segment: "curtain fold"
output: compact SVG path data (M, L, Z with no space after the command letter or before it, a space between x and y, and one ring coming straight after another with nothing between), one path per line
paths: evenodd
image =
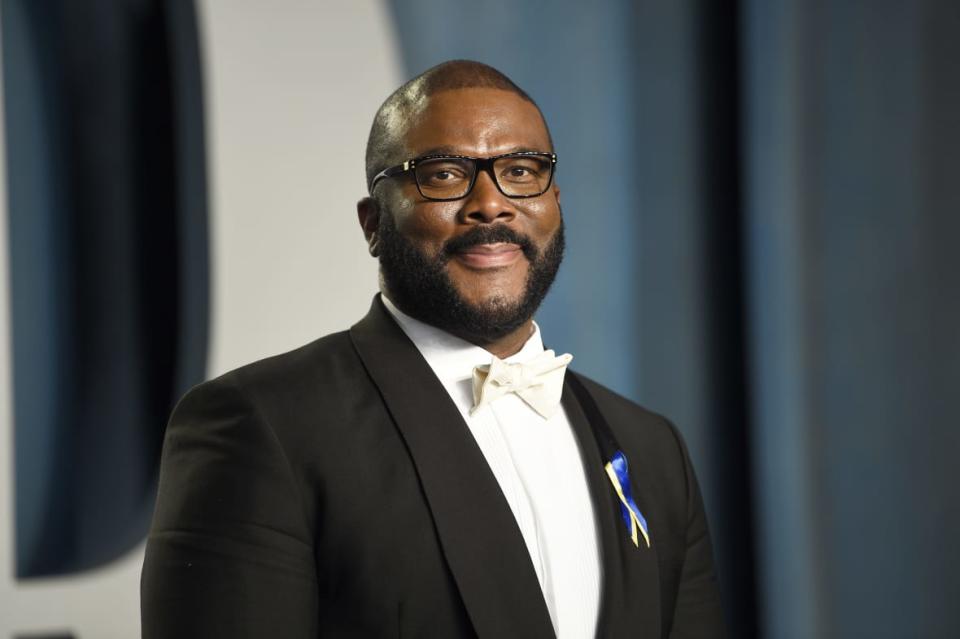
M732 637L946 637L960 634L960 618L950 610L960 596L960 555L951 548L960 524L960 485L950 471L960 453L960 292L959 119L960 4L942 1L855 3L744 0L719 6L703 2L609 1L598 6L572 1L438 6L417 0L391 3L409 76L448 58L484 60L507 73L541 103L557 144L570 257L539 319L548 342L573 353L577 369L675 420L687 439L703 485Z
M174 401L205 374L208 305L205 167L197 32L191 1L109 0L80 4L59 0L3 0L2 14L13 351L17 578L72 574L108 563L142 541L152 514L163 429Z

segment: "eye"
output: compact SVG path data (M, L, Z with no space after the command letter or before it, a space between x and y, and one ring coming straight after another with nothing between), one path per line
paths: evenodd
M509 163L502 166L499 172L501 180L513 183L523 183L540 180L544 173L546 167L544 162L540 159L525 157L509 158Z
M463 162L452 159L440 159L422 162L416 169L418 180L422 186L442 187L461 183L470 179L470 170Z

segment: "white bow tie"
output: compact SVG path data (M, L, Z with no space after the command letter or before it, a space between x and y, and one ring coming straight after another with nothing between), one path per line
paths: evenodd
M552 416L559 406L566 367L573 358L569 353L556 357L553 350L546 350L535 358L525 363L508 363L494 356L491 364L475 367L473 371L473 385L474 405L470 412L471 416L482 407L509 393L515 393L534 410L546 419Z

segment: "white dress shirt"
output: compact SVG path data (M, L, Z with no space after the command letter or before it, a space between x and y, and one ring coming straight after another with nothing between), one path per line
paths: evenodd
M595 517L577 440L563 408L546 420L513 393L497 399L470 416L473 404L472 375L475 366L489 364L493 356L488 351L402 313L383 295L384 305L418 349L449 394L477 442L515 517L529 553L558 639L586 639L595 637L599 610L601 569ZM544 351L539 329L534 323L534 332L519 352L504 361L511 363L526 362Z

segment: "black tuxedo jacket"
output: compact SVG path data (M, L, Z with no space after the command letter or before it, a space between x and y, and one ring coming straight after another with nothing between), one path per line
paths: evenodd
M369 314L349 331L330 335L292 352L251 364L192 389L176 407L166 433L155 517L148 541L141 583L143 639L377 637L553 638L554 632L524 541L506 500L463 419L433 371L376 298ZM584 403L566 381L562 400L580 444L598 522L603 574L598 637L721 637L722 621L704 510L684 443L668 421L581 377L589 400ZM632 545L603 466L596 425L589 422L585 403L593 403L593 421L603 421L629 459L633 498L648 521L652 547Z

